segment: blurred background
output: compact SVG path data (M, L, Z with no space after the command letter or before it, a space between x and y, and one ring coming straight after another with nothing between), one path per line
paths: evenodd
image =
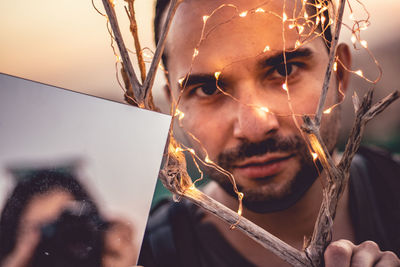
M1 15L0 20L0 31L2 38L0 45L0 72L14 75L118 101L123 101L123 93L115 78L115 57L110 46L110 37L107 31L105 18L98 14L93 7L91 1L66 0L4 1L0 2ZM369 48L383 67L383 76L376 89L375 99L379 99L396 89L400 89L399 75L400 69L400 37L398 33L400 8L400 0L362 0L371 15L371 25L367 31L363 32L362 38L368 41ZM400 153L400 102L397 102L382 114L368 124L363 142L384 146L396 153ZM135 0L136 12L142 46L154 50L152 20L155 0ZM365 76L374 79L378 74L377 68L365 52L354 51L353 69L362 69ZM339 144L342 149L353 120L353 109L350 96L343 105L343 129ZM128 28L129 24L123 9L123 1L117 1L116 9L119 13L120 24L126 43L133 49L133 41ZM349 89L349 96L355 88L359 96L372 86L353 75ZM163 83L163 76L159 75L155 87L156 103L165 109L165 104L160 89ZM343 27L341 41L350 43L350 34L348 29ZM103 12L101 0L94 0L94 4ZM354 9L361 9L356 0L351 0ZM344 21L351 24L348 9ZM356 12L357 18L365 17L364 13ZM131 56L132 61L136 57Z

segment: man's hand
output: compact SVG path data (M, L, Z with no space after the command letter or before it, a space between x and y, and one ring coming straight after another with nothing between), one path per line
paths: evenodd
M379 247L375 242L369 241L364 242L359 245L355 245L351 242L347 240L337 240L339 241L332 242L327 248L324 254L325 266L328 267L351 267L360 266L367 267L371 266L384 267L400 267L400 260L393 252L387 251L381 251Z

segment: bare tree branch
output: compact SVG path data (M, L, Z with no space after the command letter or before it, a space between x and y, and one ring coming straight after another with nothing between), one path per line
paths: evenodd
M140 70L142 83L145 83L144 82L146 78L146 68L145 63L143 57L143 53L141 49L140 40L139 42L138 28L136 20L135 12L134 7L134 0L125 0L128 4L128 8L125 7L126 12L130 21L130 30L132 35L134 39L135 48L138 61L139 68Z
M172 22L172 20L178 7L184 0L172 0L170 4L165 22L162 29L160 37L150 68L146 79L143 86L144 88L144 96L146 100L153 86L157 70L160 63L165 46L166 42L167 35Z
M115 39L117 43L120 53L124 66L127 75L131 86L133 90L135 99L140 103L143 99L142 91L141 86L138 80L134 70L127 50L121 33L119 28L118 23L114 9L109 1L110 0L102 0L107 16L114 34Z
M332 40L330 49L328 66L327 67L323 85L322 90L317 109L315 119L315 123L317 126L321 124L320 123L325 102L330 82L333 65L335 59L336 49L339 37L342 24L342 21L346 0L340 0L338 8L338 14L336 19L334 35Z

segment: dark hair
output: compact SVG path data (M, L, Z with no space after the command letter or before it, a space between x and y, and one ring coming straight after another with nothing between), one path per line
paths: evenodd
M98 213L98 209L84 188L75 178L71 173L53 169L51 170L44 170L34 171L26 178L20 181L16 186L6 202L2 211L0 221L0 265L7 255L12 252L16 244L17 233L21 217L26 207L34 196L47 193L56 190L61 190L71 194L77 201L83 201L96 213Z
M170 0L157 0L156 4L154 22L154 36L156 45L158 44L161 32L161 25L163 21L162 20L164 13L167 9L170 4ZM330 24L322 34L326 40L325 43L329 53L330 48L332 39L332 34ZM316 9L315 4L317 0L308 0L308 1L313 3L310 7L312 14L316 14ZM165 68L167 71L167 56L165 50L162 56L162 61ZM324 16L329 19L330 18L328 10L325 10L323 13ZM332 0L323 0L323 1L325 5ZM321 31L321 25L320 27L319 25L320 29Z

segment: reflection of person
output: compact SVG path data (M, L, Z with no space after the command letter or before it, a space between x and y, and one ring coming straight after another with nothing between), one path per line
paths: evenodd
M56 266L131 266L134 262L135 254L131 239L132 235L132 230L129 225L118 220L112 221L103 220L95 204L81 184L70 174L58 171L45 170L35 172L27 179L19 182L5 204L0 221L0 265L7 267L39 266L43 267L61 264ZM125 250L120 250L121 245L126 246Z
M186 84L178 107L185 115L182 121L183 128L197 137L208 153L209 158L232 173L245 197L243 215L296 248L301 249L305 238L311 236L318 211L321 203L322 185L310 154L302 137L292 118L292 107L294 114L313 114L316 109L328 60L327 46L320 36L294 50L299 31L286 27L283 41L282 26L283 1L286 14L294 14L295 1L229 0L223 1L201 0L189 0L184 2L178 9L169 33L163 59L166 69L172 96L177 99L182 84ZM325 253L325 266L372 266L399 266L400 262L394 253L400 255L399 180L400 166L382 152L375 152L369 149L361 149L353 164L350 183L340 201L334 223L332 241ZM184 200L182 203L161 205L151 216L145 236L139 263L145 266L283 266L287 264L236 229L232 231L221 221ZM214 180L205 187L205 192L232 209L237 210L237 200L228 179L211 170L207 173ZM332 154L336 159L335 145L339 127L340 106L322 119L321 133ZM338 87L345 91L347 86L348 74L339 63L336 75L331 81L326 107L332 106L339 98ZM209 14L222 3L235 4L240 12L257 7L267 11L262 14L256 12L231 19L235 11L232 7L221 9L211 17L202 17ZM155 20L156 40L166 15L167 0L158 0ZM342 44L337 47L337 56L346 68L350 66L350 52L346 45ZM206 157L196 141L187 135L190 144L202 158ZM196 51L205 19L207 21L206 38ZM291 101L288 105L287 87L290 91ZM226 93L222 93L216 86L216 82ZM268 107L267 112L257 107ZM325 38L332 38L326 33Z

